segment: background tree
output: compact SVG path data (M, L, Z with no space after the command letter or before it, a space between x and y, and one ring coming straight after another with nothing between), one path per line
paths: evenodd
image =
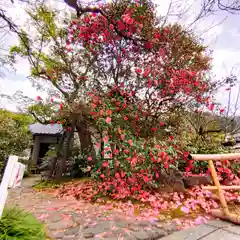
M31 116L24 114L16 113L8 112L10 111L0 109L0 164L0 169L3 165L3 162L9 155L14 154L18 155L18 154L22 153L22 151L29 147L29 146L31 139L31 135L28 130L28 125L33 122L33 118Z
M240 85L236 75L230 74L229 76L225 78L225 82L226 82L224 91L225 91L228 96L227 101L226 110L224 114L223 122L225 137L226 138L230 137L231 138L234 134L238 133L240 129L239 116L240 104L239 106L240 96Z
M27 11L30 17L30 26L32 30L35 29L36 35L29 37L26 32L22 31L20 36L20 45L12 47L11 52L12 55L17 54L28 59L31 66L32 73L30 77L34 80L40 80L40 83L47 82L52 86L53 91L49 94L53 97L57 95L62 101L59 105L59 111L66 116L66 112L68 113L67 117L69 126L74 131L77 129L81 142L82 151L92 151L94 157L94 152L89 131L88 126L83 118L84 106L81 102L86 96L87 87L86 80L90 70L89 66L94 62L94 58L86 53L83 49L76 46L71 54L67 46L67 33L68 35L67 23L71 20L66 18L63 22L57 17L56 13L48 9L43 5L39 5L28 11ZM31 112L34 116L34 108L32 108ZM65 160L61 159L64 165Z

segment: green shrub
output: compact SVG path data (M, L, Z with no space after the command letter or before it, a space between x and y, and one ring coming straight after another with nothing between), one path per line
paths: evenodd
M4 211L1 219L0 220L0 239L3 240L44 240L46 239L45 234L44 225L36 220L33 215L20 209L13 207L15 208L10 208L4 209Z

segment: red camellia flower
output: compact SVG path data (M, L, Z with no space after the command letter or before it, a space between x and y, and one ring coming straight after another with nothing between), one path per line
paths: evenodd
M183 155L185 158L188 158L189 154L188 152L184 152Z
M95 103L92 103L91 106L94 110L97 106Z
M141 74L142 70L140 68L136 68L136 70L135 70L137 74Z
M38 101L42 99L40 98L42 97L38 96L36 98Z
M170 136L169 139L171 142L174 138L174 136Z
M127 115L126 117L125 115L124 120L127 121L128 119Z
M60 110L64 109L63 108L63 106L62 102L59 106Z
M120 174L117 172L116 174L115 172L115 177L118 178L120 178Z
M164 168L167 169L168 169L169 165L168 162L165 162L164 164Z
M208 105L208 109L211 111L215 110L214 109L214 105L215 104L211 103Z
M92 157L90 155L88 158L88 161L92 161Z
M152 47L152 43L150 42L146 42L144 45L146 49L151 49Z
M188 172L192 171L191 170L191 168L189 167L185 167L185 171Z
M143 180L147 183L149 182L149 180L148 176L143 176Z
M157 40L158 39L162 36L158 33L155 33L154 36Z
M153 127L150 129L154 132L157 131L157 128Z
M102 165L104 168L108 167L108 162L106 161L105 162L104 161Z
M165 124L164 122L160 122L159 124L162 128Z

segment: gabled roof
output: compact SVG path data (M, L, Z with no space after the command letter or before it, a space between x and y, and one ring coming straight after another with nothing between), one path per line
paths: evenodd
M63 128L61 124L46 124L46 125L38 123L33 124L29 125L29 129L32 134L35 135L39 134L52 135L62 134L63 130Z

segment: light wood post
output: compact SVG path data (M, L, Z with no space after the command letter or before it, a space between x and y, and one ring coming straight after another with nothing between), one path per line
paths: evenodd
M215 167L212 160L210 160L208 161L211 173L214 183L217 188L220 201L223 209L223 213L226 215L229 215L229 211L226 200L224 194L223 190L221 188L220 182L219 182L216 170L215 171Z

